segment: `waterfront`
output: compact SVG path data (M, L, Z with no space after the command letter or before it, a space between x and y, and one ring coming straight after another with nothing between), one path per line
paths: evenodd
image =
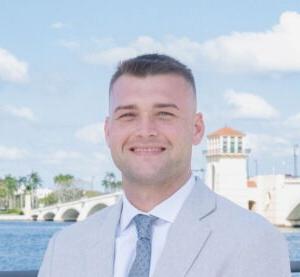
M64 227L71 223L42 222L24 221L0 221L0 271L23 270L27 270L38 269L42 261L42 258L49 240L54 233Z
M26 222L14 221L0 221L0 271L9 270L7 271L16 270L29 270L38 269L41 263L43 255L50 237L57 231L73 223L42 222L24 221ZM288 241L290 256L293 260L300 260L300 229L296 230L289 230L282 229Z

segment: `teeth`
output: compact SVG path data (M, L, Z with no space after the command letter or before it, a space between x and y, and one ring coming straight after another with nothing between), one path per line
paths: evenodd
M133 148L133 151L136 152L160 152L164 149L161 148L157 148L149 147L150 148L146 147L148 148Z

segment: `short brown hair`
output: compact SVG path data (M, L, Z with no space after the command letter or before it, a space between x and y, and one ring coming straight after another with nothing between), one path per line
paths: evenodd
M144 77L148 75L169 74L176 74L182 76L192 87L196 97L196 90L194 78L191 70L185 65L174 58L167 55L161 54L144 54L146 55L141 55L134 58L128 59L121 62L118 66L116 71L113 75L110 82L109 91L111 92L112 87L116 80L122 75L127 74L139 77Z

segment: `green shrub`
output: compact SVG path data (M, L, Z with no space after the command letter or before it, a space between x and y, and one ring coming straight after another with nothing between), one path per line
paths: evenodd
M22 215L24 214L22 210L20 209L14 208L16 209L12 209L2 210L1 209L0 214L11 214Z

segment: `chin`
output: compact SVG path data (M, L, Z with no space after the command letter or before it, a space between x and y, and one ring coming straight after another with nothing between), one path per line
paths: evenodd
M158 176L157 172L153 173L150 173L146 174L148 173L144 174L146 173L142 174L135 174L135 178L138 180L147 182L148 181L152 181L152 182L156 180L157 178L157 174Z
M164 179L159 172L155 171L156 172L141 172L137 173L135 172L130 174L126 174L127 177L128 175L128 180L130 180L135 183L138 183L142 185L152 185L156 183L160 183Z

